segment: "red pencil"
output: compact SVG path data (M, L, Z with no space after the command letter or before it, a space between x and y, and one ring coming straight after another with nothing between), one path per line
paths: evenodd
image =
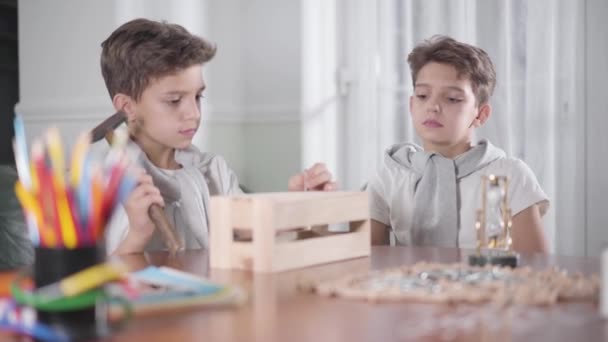
M117 163L111 167L110 175L104 196L103 204L103 209L104 215L109 215L112 211L118 189L126 168L126 165L123 163Z
M63 241L56 203L55 201L56 197L52 176L46 164L44 156L44 149L43 145L39 140L35 140L32 145L32 162L36 170L36 174L38 177L38 187L39 187L37 195L40 205L45 226L52 229L56 237L56 246L50 246L52 247L63 246Z

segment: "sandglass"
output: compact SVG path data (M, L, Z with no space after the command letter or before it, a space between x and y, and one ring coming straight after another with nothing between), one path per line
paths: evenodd
M477 210L477 217L475 225L477 242L477 250L475 254L469 256L469 264L482 266L487 264L516 267L519 260L519 255L513 251L511 233L512 223L511 210L508 205L508 191L509 181L506 176L484 175L481 179L482 183L481 190L481 208Z

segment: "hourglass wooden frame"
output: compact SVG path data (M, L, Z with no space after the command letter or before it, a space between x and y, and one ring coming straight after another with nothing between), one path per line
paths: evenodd
M482 183L481 190L481 208L477 210L477 217L475 225L477 242L477 250L475 255L471 255L468 262L473 265L480 265L491 264L516 267L518 263L519 257L513 250L511 233L512 225L512 211L508 204L508 198L509 180L507 176L485 175L480 178ZM488 235L488 215L491 211L489 207L488 193L496 188L500 189L501 198L499 199L500 211L500 231L496 234Z

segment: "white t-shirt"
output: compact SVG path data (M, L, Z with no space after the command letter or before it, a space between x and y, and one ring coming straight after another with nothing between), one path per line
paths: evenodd
M476 248L476 235L475 226L477 209L481 208L481 175L488 175L507 176L509 180L508 195L508 204L512 211L513 216L534 204L539 204L541 216L545 214L549 206L549 199L540 186L532 170L522 160L507 157L496 160L482 168L461 179L457 184L458 188L460 227L458 234L458 248ZM370 195L370 210L371 218L384 224L395 230L411 226L405 223L412 218L415 183L418 178L412 170L404 167L395 167L394 165L382 164L379 169L377 174L369 183L367 189Z

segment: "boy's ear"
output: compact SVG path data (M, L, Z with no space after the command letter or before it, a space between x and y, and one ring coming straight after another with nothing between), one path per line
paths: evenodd
M489 118L491 116L492 108L488 103L481 105L478 110L477 116L474 120L472 126L477 127L481 127Z
M120 111L124 113L128 122L135 120L135 105L133 99L129 96L121 93L117 93L113 98L113 105L116 111Z

